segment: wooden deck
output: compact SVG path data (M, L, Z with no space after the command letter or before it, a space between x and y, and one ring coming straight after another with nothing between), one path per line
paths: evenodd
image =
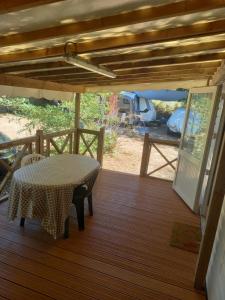
M84 232L78 232L76 223L71 225L71 234L68 240L59 240L55 241L46 233L42 231L37 223L32 221L26 224L24 230L18 226L18 222L9 224L6 218L7 203L0 204L0 299L30 300L55 299L62 300L71 299L101 299L105 300L120 299L162 300L183 299L181 300L205 299L204 295L196 293L193 289L193 278L196 260L196 255L170 246L169 243L173 222L177 221L194 225L199 224L199 219L194 215L190 211L171 188L171 183L155 179L140 178L137 176L103 170L101 174L95 189L94 208L94 217L86 217L86 228Z

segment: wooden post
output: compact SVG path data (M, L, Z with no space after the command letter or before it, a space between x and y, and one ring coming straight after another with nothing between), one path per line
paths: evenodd
M73 152L73 133L71 132L69 136L69 153L72 154Z
M97 159L102 167L103 160L104 148L104 140L105 128L103 127L101 128L100 129L100 130L98 138L97 153Z
M202 238L198 260L196 268L195 279L195 288L200 290L205 287L206 279L207 272L212 251L217 229L218 224L224 198L225 190L224 180L225 176L225 133L221 144L221 148L214 178L214 181L210 198L210 202L207 216L206 221L206 226L203 238Z
M74 138L73 153L75 154L79 154L79 141L80 137L79 133L80 123L80 93L76 93L74 99L74 110L75 108L74 117Z
M210 76L207 78L207 82L206 85L209 86L210 84L211 77Z
M44 143L43 134L43 130L37 130L36 133L37 138L36 145L36 153L43 155L44 151Z
M145 133L144 140L142 156L141 166L140 171L140 176L143 177L147 175L148 166L149 162L150 152L150 143L149 134L147 133Z
M76 93L75 98L75 104L74 102L75 108L74 124L74 128L79 128L80 126L80 93Z

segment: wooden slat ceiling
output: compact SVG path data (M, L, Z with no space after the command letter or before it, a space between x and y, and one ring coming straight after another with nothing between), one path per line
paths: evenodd
M43 1L12 0L0 5L0 74L3 82L4 75L7 79L14 76L22 78L25 83L26 78L43 81L49 81L62 84L77 86L82 90L86 87L99 86L122 85L132 83L138 83L193 80L194 78L207 80L212 77L225 58L225 0L182 0L178 1L158 0L115 0L111 1L99 0L86 1L80 0ZM81 57L94 64L106 67L118 75L114 80L105 77L65 63L63 59L64 51L64 43L71 40L75 43L73 51Z

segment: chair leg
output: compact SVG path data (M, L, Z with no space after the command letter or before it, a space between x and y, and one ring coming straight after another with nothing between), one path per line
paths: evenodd
M76 212L77 212L78 226L79 230L84 230L84 201L83 199L79 201L77 201L75 202Z
M93 216L93 212L92 197L92 192L88 197L88 201L89 211L89 215L92 216Z
M69 236L69 223L70 217L68 216L65 221L65 225L63 226L65 226L64 231L64 239L67 239Z
M22 217L20 221L20 226L23 227L24 227L25 222L25 218Z

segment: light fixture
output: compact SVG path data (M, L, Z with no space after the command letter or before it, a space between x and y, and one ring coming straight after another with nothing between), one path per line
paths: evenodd
M90 71L107 77L112 78L116 78L116 74L102 67L99 67L88 62L80 58L72 52L67 51L69 43L70 44L76 45L75 44L71 42L67 42L65 45L65 53L64 58L65 62Z

